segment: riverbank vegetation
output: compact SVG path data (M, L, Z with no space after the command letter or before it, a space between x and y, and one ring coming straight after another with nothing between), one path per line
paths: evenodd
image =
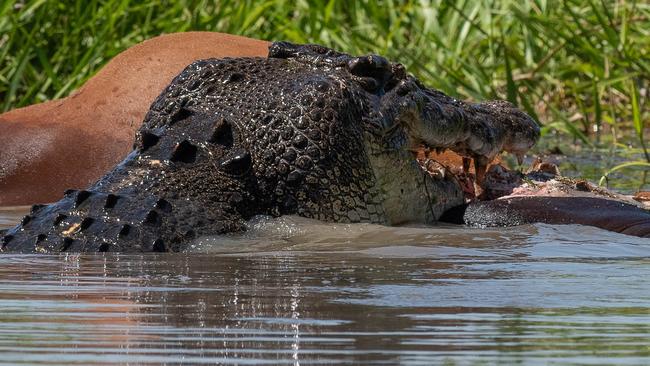
M615 0L538 0L534 1L430 0L377 1L305 0L216 1L196 0L169 1L83 0L60 2L39 0L27 1L5 1L0 4L0 100L4 110L65 96L78 87L114 56L135 43L163 33L197 30L225 32L263 39L319 43L355 54L374 52L404 63L408 70L432 86L459 98L477 100L496 98L509 99L540 121L545 136L560 136L583 148L625 152L629 158L624 167L610 166L603 169L650 170L650 145L648 141L650 122L650 3L643 1Z

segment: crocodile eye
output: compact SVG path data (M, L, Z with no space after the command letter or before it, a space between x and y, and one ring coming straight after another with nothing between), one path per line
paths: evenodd
M351 74L357 76L362 87L366 91L374 93L382 90L387 81L393 76L391 69L391 64L383 57L375 55L369 55L367 56L351 58L347 65Z

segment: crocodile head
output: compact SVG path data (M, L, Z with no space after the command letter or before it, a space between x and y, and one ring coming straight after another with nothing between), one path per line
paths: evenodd
M407 222L433 222L448 208L462 202L463 198L457 181L449 174L436 178L423 172L412 153L422 147L440 150L450 149L469 159L474 159L477 165L477 173L482 174L486 164L502 151L513 153L519 158L534 145L539 137L539 128L534 120L508 102L494 101L472 104L457 100L424 85L412 76L408 75L400 63L391 63L381 56L373 55L354 57L317 45L296 45L279 41L270 48L270 56L291 59L310 64L315 68L328 69L340 73L336 87L346 92L348 101L356 106L348 110L360 111L360 115L340 114L350 118L349 124L356 124L362 132L365 152L373 171L375 186L379 191L386 221L392 224ZM327 105L327 96L319 95L324 99ZM345 134L338 137L348 138Z
M318 117L320 111L329 111L339 117L334 127L338 132L329 150L337 151L342 145L338 167L345 166L350 159L354 159L353 170L364 167L366 176L361 180L365 185L364 190L373 196L370 201L377 203L368 215L361 211L361 216L372 217L376 221L392 224L407 222L433 222L446 208L462 203L462 193L456 183L450 179L434 180L420 168L413 155L416 141L413 137L412 127L418 123L412 118L423 113L420 97L425 95L420 91L410 90L405 93L405 82L413 82L400 64L392 64L382 57L375 55L355 57L315 45L296 45L279 41L270 47L270 58L281 58L310 65L312 69L323 70L327 81L310 79L306 82L323 82L327 87L313 94L314 99L319 101L323 106L310 105L306 118ZM336 220L357 219L357 213L350 211L347 218L342 216ZM354 171L341 172L342 177L355 178ZM347 153L354 146L355 153L351 155ZM301 91L310 90L303 85Z
M450 176L435 180L421 169L411 152L418 147L449 148L474 159L490 159L500 150L520 151L536 139L534 122L504 102L469 105L427 88L405 72L403 67L375 55L355 57L320 46L276 42L270 47L268 58L213 59L194 62L173 80L152 105L135 140L134 150L126 159L85 191L68 191L59 202L37 207L1 240L3 250L28 252L77 251L153 251L182 250L201 236L245 230L245 221L258 214L275 215L294 214L327 221L384 223L433 222L447 209L464 201L459 184Z

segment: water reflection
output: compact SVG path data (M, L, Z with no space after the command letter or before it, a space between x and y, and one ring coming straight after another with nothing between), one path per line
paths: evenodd
M276 363L362 363L379 362L411 364L438 362L469 364L479 357L490 362L535 364L553 361L584 361L584 357L604 357L603 362L622 356L639 363L649 355L650 317L650 285L644 280L650 273L647 259L592 258L578 265L574 260L522 257L497 258L450 256L443 258L382 257L363 253L285 254L221 256L196 254L189 255L102 256L80 255L55 257L17 255L0 257L0 314L1 351L6 362L22 360L49 363L150 363L212 363L242 361Z
M0 363L79 364L405 364L411 365L450 364L648 364L650 353L650 252L648 240L580 226L539 225L495 230L479 230L445 226L430 228L388 228L369 225L328 225L291 217L278 220L258 218L246 234L199 240L191 253L159 255L0 255Z
M21 218L29 212L30 206L0 206L0 230L10 228L14 226L19 222Z

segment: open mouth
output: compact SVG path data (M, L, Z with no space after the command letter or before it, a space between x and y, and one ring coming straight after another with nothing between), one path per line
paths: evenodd
M519 162L540 137L540 128L534 120L511 103L504 101L491 101L480 103L469 103L450 97L439 91L427 88L414 78L409 77L398 85L395 93L391 93L385 100L389 113L404 127L413 147L427 152L429 159L438 160L430 154L447 156L446 149L456 154L460 160L456 159L455 167L460 167L460 173L469 176L473 165L473 178L478 186L482 185L489 164L494 161L501 152L507 152L515 156ZM399 94L400 88L405 90ZM450 167L448 163L441 164Z
M434 180L452 179L456 181L462 189L465 201L472 201L478 199L477 179L475 173L470 170L465 168L463 164L466 159L445 148L432 148L427 146L423 146L413 151L414 157L421 168Z

